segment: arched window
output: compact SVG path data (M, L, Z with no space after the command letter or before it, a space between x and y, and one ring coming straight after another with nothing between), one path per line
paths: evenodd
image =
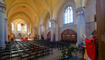
M64 24L74 23L73 22L73 10L71 6L67 6L64 12Z
M15 29L14 30L15 26L14 28L14 23L11 23L12 31L13 33Z
M51 22L49 20L48 25L50 29L51 27Z
M21 31L21 24L17 24L17 31Z
M27 32L27 26L28 25L24 24L24 31Z

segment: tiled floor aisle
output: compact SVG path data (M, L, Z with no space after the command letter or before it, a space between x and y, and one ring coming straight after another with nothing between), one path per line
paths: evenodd
M59 60L61 55L61 54L60 50L54 49L53 52L53 54L40 58L37 60Z

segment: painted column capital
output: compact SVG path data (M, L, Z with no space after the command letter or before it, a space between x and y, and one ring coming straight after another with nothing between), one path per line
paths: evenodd
M79 15L84 15L84 9L86 8L83 7L81 8L76 9L76 14Z
M56 21L56 19L51 19L50 21L51 23L55 23Z
M0 3L0 12L5 12L6 8L5 4L1 2Z

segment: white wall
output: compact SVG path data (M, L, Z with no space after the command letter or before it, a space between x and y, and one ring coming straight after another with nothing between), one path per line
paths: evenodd
M76 14L76 3L75 5L74 0L70 0L69 2L64 2L62 6L61 4L61 8L58 10L56 18L55 28L56 38L57 36L58 40L61 40L61 34L64 30L69 29L73 30L73 31L77 32L77 19L78 21ZM84 18L86 22L86 31L88 35L93 31L94 31L96 26L95 25L94 18L94 14L96 14L96 0L88 0L85 8L85 12L86 14ZM74 15L73 20L74 20L74 24L72 24L64 26L63 22L64 24L63 19L65 18L63 18L65 7L67 6L70 5L73 9L74 14L72 15ZM47 33L52 30L49 28L48 29L48 24L45 25L47 25L46 29L46 33Z
M87 16L86 21L86 25L87 31L87 35L89 35L95 30L96 26L94 20L94 14L96 14L96 0L88 0L87 3L85 11L86 9L86 18Z
M73 30L73 31L77 32L77 27L76 26L77 22L76 18L77 20L75 12L75 5L74 1L71 0L71 1L63 3L65 4L60 7L63 7L59 10L57 18L58 31L58 36L57 36L59 41L60 39L61 41L61 34L64 30L69 29ZM73 24L65 25L64 24L64 11L69 4L73 9L73 20L74 20Z

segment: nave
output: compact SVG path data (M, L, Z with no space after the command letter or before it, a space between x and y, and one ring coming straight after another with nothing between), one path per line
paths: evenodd
M105 60L105 38L104 40L105 34L105 13L104 0L0 0L0 60Z

